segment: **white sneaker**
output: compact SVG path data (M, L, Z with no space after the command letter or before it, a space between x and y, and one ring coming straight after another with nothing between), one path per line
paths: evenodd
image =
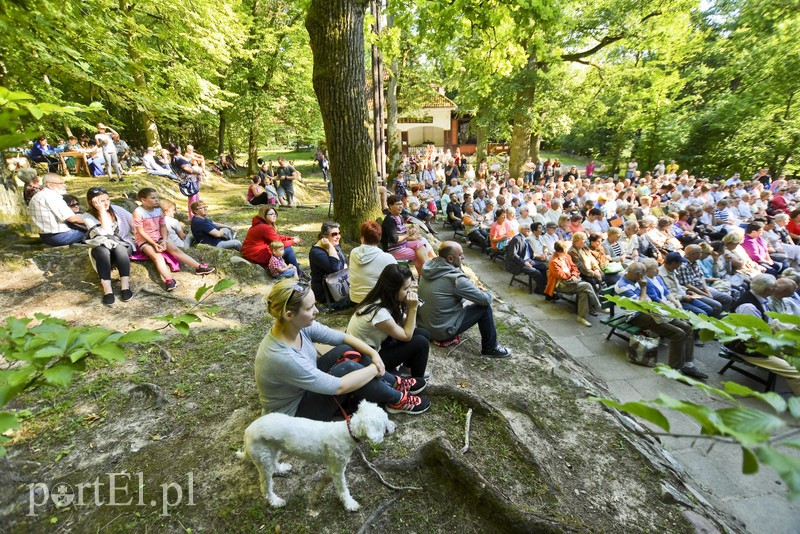
M579 315L576 319L578 323L579 323L587 327L592 327L592 323L591 323L587 320L584 318L580 316Z

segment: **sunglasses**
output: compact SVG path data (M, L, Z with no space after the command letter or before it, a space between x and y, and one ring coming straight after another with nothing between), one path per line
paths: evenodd
M92 195L107 194L107 190L105 188L99 187L93 187L88 190L88 193Z
M293 298L295 294L299 294L303 298L310 288L310 286L307 282L303 281L299 281L293 288L291 294L284 303L282 314L281 316L285 315L287 308L288 302Z
M80 205L76 202L72 203L68 203L69 207L76 207Z
M340 232L336 231L337 232L332 232L328 235L331 237L336 237L340 236Z

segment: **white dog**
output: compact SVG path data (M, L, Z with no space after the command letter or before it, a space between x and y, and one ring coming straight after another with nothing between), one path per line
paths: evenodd
M240 458L249 457L255 464L259 472L262 493L273 507L283 507L286 501L273 492L273 473L283 474L292 469L290 464L277 462L282 450L306 460L326 463L339 496L347 511L356 511L361 507L350 494L345 477L345 471L351 455L357 444L349 432L345 421L323 422L276 413L272 413L261 417L248 426L244 434L244 452L238 454ZM396 425L390 421L385 411L373 403L361 401L358 409L351 418L350 425L353 436L358 439L366 439L376 444L395 431Z

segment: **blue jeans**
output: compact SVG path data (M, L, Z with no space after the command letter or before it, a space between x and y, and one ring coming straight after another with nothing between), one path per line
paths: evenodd
M286 263L293 265L296 269L298 276L302 273L295 253L292 246L287 246L284 250L284 255L283 257Z
M493 320L493 314L491 306L483 306L476 304L470 304L464 308L465 314L461 325L456 332L457 335L462 333L477 323L481 336L481 346L482 350L493 350L498 346L495 326Z
M41 241L46 244L52 246L62 246L83 241L85 236L85 232L75 229L71 229L65 232L50 234L40 234Z
M280 279L291 278L296 276L296 272L294 268L290 268L285 271L284 272L273 275L274 280L275 279Z
M376 377L359 389L350 393L335 396L306 391L295 415L297 417L303 417L314 420L327 421L331 420L340 413L339 404L347 413L352 413L357 407L358 402L363 399L376 403L397 404L402 398L403 394L392 387L396 380L395 376L387 372L383 377ZM337 377L341 377L373 363L369 357L363 356L360 362L345 360L337 364L338 360L345 352L355 350L347 345L341 345L336 347L317 360L317 368L321 371Z
M693 299L692 301L686 302L681 302L682 308L686 310L697 314L709 316L713 315L714 309L709 305L699 299Z

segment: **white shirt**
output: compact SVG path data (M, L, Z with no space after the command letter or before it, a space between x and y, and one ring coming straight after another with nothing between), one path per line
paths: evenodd
M380 307L376 311L363 315L353 314L347 328L346 333L358 338L366 343L376 350L379 350L381 345L388 335L376 327L376 325L385 321L394 321L388 309Z
M29 213L40 234L54 234L67 232L71 228L64 222L69 218L76 215L63 199L61 194L46 186L32 197L29 207Z

